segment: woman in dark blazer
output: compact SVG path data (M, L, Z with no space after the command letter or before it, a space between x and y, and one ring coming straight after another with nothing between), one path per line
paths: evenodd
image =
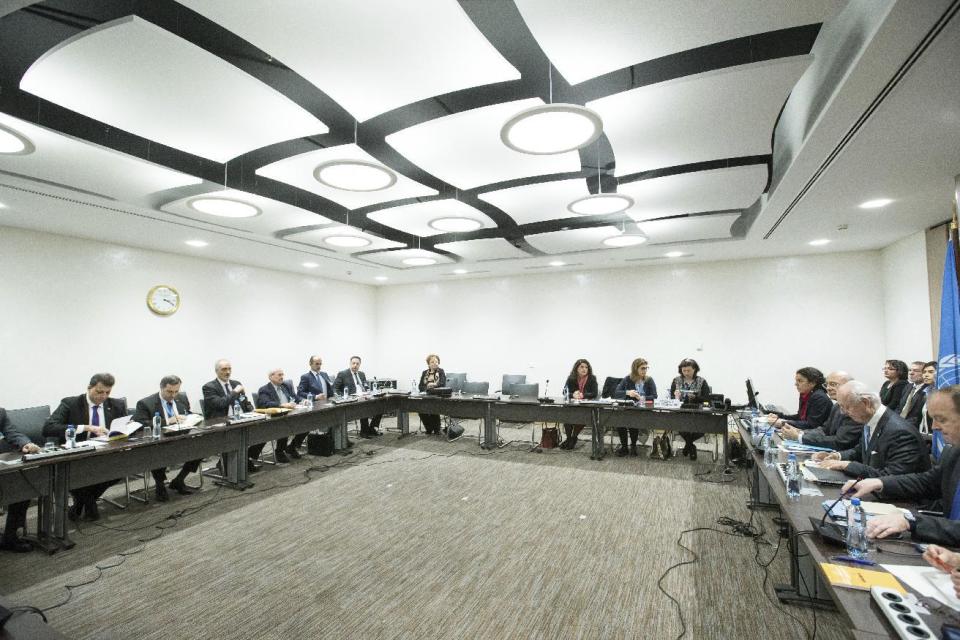
M426 362L429 367L422 372L418 387L421 393L432 387L446 387L446 379L444 370L439 367L440 360L438 355L434 354L429 354L426 358ZM427 434L440 435L440 430L441 420L440 415L434 414L421 414L419 416Z
M883 373L886 380L883 384L880 391L880 396L882 404L895 411L900 404L903 395L910 386L908 379L908 368L905 362L898 360L886 360L883 369Z
M581 358L575 362L565 384L568 398L575 401L587 399L596 399L598 395L598 384L589 361ZM581 424L564 424L565 441L560 445L561 449L573 450L576 446L579 433L584 429L585 425Z
M647 376L648 363L643 357L638 357L632 362L630 374L621 380L614 393L614 398L639 400L641 395L648 400L657 399L657 391L655 383L652 377ZM633 428L629 428L630 442L630 448L627 447L628 428L617 428L621 445L617 451L617 455L622 457L627 455L638 456L638 439L642 439L639 445L644 447L649 436L649 430Z
M699 374L700 369L698 364L694 359L686 358L681 361L678 367L678 376L673 379L670 389L670 396L681 401L686 404L694 404L699 405L710 400L711 389L709 385ZM694 442L704 434L692 432L679 432L685 442L682 455L688 456L693 460L697 460L697 449Z
M814 367L804 367L795 372L795 386L800 394L798 412L791 415L780 413L771 413L767 416L771 424L776 428L786 424L801 429L810 429L822 426L828 418L832 408L832 402L826 392L825 384L826 380L822 372Z

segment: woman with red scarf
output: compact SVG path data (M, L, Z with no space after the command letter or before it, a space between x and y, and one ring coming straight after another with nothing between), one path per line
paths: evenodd
M565 384L566 391L570 400L575 401L587 399L596 399L598 395L598 384L589 361L581 358L575 362ZM566 438L559 448L573 450L576 446L578 435L583 430L585 425L563 424Z
M788 424L800 429L810 429L819 427L824 424L832 409L832 402L826 392L825 385L825 377L821 371L813 367L805 367L796 371L795 378L795 385L800 395L798 413L791 415L787 415L780 413L771 413L767 416L771 424L778 428Z

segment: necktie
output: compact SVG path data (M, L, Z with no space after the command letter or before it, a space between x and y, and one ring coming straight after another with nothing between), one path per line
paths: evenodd
M942 454L945 443L943 436L942 431L938 430L934 430L932 440L932 455L935 461L939 462ZM955 500L952 509L957 509L960 502ZM951 519L956 519L951 515Z
M278 398L281 404L286 403L289 401L288 397L282 385L276 386Z
M362 390L360 379L358 374L354 372L355 390L357 391Z
M171 401L166 401L166 405L167 417L174 417L175 413L173 405Z
M227 397L229 398L232 394L232 389L228 381L223 384L225 391Z
M904 406L900 413L901 417L907 417L908 414L912 406L914 396L918 388L914 386L911 390L906 401L905 400Z
M94 405L92 408L91 421L91 425L96 426L100 426L99 411L101 405Z
M866 425L864 425L863 430L863 455L862 462L866 464L869 462L869 439L870 441L869 427Z

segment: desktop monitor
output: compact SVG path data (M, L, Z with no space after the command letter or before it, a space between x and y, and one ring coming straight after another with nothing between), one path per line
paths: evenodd
M751 409L760 409L759 405L756 398L756 393L750 378L746 378L746 390L748 402L748 407Z

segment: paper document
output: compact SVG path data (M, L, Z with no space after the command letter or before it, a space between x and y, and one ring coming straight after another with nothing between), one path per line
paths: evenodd
M142 423L132 421L132 416L122 416L111 421L107 436L101 436L89 439L90 440L103 442L111 440L127 438L133 433L142 427Z
M956 597L949 574L929 566L895 565L885 565L880 565L923 596L936 599L955 610L960 611L960 601Z

